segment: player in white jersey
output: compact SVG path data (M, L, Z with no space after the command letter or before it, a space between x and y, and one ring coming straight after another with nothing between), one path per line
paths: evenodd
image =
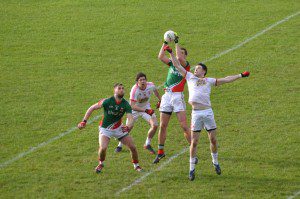
M132 114L134 119L134 123L140 117L141 117L149 123L150 127L144 146L144 149L147 149L151 154L155 154L155 152L151 145L151 141L155 134L158 127L158 124L156 116L153 109L151 109L150 102L151 95L154 93L158 100L159 100L156 106L158 109L160 105L161 98L153 82L147 82L146 74L142 73L138 73L136 77L136 83L132 88L130 94L130 104L132 108ZM119 142L119 145L116 147L115 152L120 152L122 149L122 144L123 143Z
M170 47L166 50L171 54L171 58L174 65L182 75L187 81L189 93L189 103L192 107L191 130L191 134L192 138L190 148L190 166L189 179L192 181L195 177L195 166L198 162L198 159L196 155L200 131L203 129L206 129L210 142L210 147L212 159L212 163L214 167L217 174L220 175L222 171L218 162L218 158L216 132L217 127L215 121L213 111L211 107L210 96L211 90L211 86L218 86L223 84L232 82L243 77L248 77L250 74L250 72L246 71L238 75L228 76L224 78L206 78L207 68L203 63L199 63L195 68L194 74L185 70L180 64L176 57L174 56Z

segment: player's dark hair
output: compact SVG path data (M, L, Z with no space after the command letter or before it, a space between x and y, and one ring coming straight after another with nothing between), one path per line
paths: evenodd
M114 89L115 88L119 86L123 86L123 84L121 83L115 83L114 85Z
M184 51L186 56L188 55L188 53L186 49L186 48L180 47L182 48L180 49Z
M139 72L136 76L136 82L140 79L138 78L145 77L146 81L147 79L146 74L145 74L141 72Z
M205 69L205 72L204 77L206 75L208 70L206 65L200 62L200 63L197 64L201 66L204 71Z

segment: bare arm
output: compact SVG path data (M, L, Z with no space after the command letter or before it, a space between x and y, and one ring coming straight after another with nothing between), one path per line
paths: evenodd
M141 108L137 106L135 101L131 100L130 99L130 103L132 110L140 112L145 112L145 109Z
M177 58L180 63L182 66L186 66L187 64L186 60L183 55L181 49L181 48L178 43L175 43L176 53Z
M86 125L87 121L94 110L100 109L102 107L102 103L100 104L101 103L97 103L93 105L87 110L87 111L83 119L83 121L78 124L78 128L81 129L83 129Z
M216 87L217 86L227 83L230 83L240 78L242 78L241 74L237 74L239 75L228 76L224 78L217 79L216 83Z
M173 52L170 53L171 57L171 60L174 65L183 77L185 77L187 71L186 71L184 67L181 66L178 60L173 53Z
M247 77L251 74L250 73L249 71L245 71L240 74L231 76L224 77L226 78L221 78L216 80L216 86L221 85L226 83L230 83L238 79Z
M126 127L127 125L129 129L132 129L133 127L134 121L133 117L131 113L127 113L128 124L127 122Z
M154 91L153 91L158 100L161 101L161 97L157 89L155 87Z
M160 50L158 55L158 59L162 61L163 63L168 64L170 60L166 55L163 48L168 45L164 43L163 44Z
M83 121L87 121L94 110L100 109L102 106L102 104L97 103L93 105L87 110L87 111L83 119Z

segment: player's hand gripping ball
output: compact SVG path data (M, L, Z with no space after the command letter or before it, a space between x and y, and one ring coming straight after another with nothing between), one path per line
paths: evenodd
M165 32L164 36L164 40L167 42L171 42L175 40L176 36L175 32L171 30L170 30L166 32Z

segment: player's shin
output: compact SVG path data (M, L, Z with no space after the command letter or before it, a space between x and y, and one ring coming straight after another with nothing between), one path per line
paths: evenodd
M104 161L106 157L106 150L101 148L100 146L99 151L99 164L103 164Z

